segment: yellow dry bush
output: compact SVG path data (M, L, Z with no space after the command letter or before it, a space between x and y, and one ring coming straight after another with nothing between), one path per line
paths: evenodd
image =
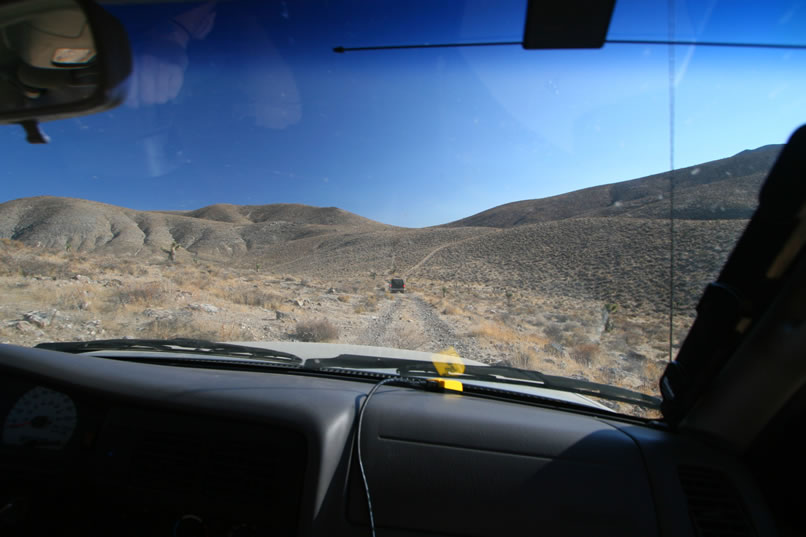
M549 342L547 339L533 334L520 333L498 322L490 321L484 321L477 324L470 330L470 334L477 337L481 337L495 342L512 343L526 343L538 345L543 345Z

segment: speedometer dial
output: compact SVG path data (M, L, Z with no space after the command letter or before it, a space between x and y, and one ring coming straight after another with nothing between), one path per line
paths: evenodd
M59 449L65 446L72 436L76 427L77 419L76 407L72 399L65 394L40 386L28 391L18 399L8 414L3 427L3 443L9 445L23 446L46 449Z

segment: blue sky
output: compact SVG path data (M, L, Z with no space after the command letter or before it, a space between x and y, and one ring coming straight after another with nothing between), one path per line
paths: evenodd
M292 203L339 207L388 224L416 227L446 223L506 202L543 197L664 171L669 168L669 47L662 45L609 45L598 51L524 51L517 47L414 50L333 54L332 47L399 43L519 40L523 22L524 2L409 2L395 9L386 1L344 9L291 2L213 3L109 8L125 23L134 46L136 67L129 102L111 112L44 124L52 143L45 147L25 145L20 128L4 127L0 132L6 158L0 171L5 199L42 195L79 197L137 209L193 209L215 203L257 204ZM806 118L806 50L715 48L674 47L675 165L680 168L772 143L782 143ZM677 1L675 28L679 39L747 40L804 44L806 11L795 2L768 3L762 12L751 2ZM609 36L620 39L666 39L668 30L666 4L638 1L618 4ZM177 19L197 34L179 48L171 40Z

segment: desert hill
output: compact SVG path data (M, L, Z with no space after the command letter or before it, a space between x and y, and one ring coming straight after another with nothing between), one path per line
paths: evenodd
M443 226L415 229L388 226L334 207L322 208L293 204L246 206L218 204L191 211L139 211L86 200L51 197L19 199L0 204L0 238L16 239L30 246L85 253L130 256L140 262L165 262L172 249L177 263L202 261L259 268L276 273L306 275L325 280L368 275L399 274L413 279L463 283L556 297L615 303L660 311L668 306L669 236L668 174L657 175L588 189L550 198L509 203ZM714 278L755 207L759 187L782 146L767 146L727 158L676 171L677 293L680 308L692 309L705 284Z
M336 208L320 208L301 205L236 206L230 205L216 205L189 212L139 211L86 200L43 196L16 200L0 204L0 236L47 248L70 249L75 251L124 254L158 253L176 243L189 252L213 259L237 257L264 245L298 240L306 237L341 233L374 231L394 228Z
M617 216L665 219L669 217L669 172L637 179L599 186L541 199L520 201L502 205L445 225L447 227L479 226L502 228L578 217ZM734 156L674 171L676 209L674 217L684 219L749 219L755 208L760 187L783 145L769 145L753 150L743 151Z
M335 207L320 208L301 204L286 204L252 205L241 206L229 204L217 204L186 212L172 211L167 213L201 219L247 225L255 223L274 222L283 222L301 224L311 224L333 226L359 226L375 229L384 229L388 226Z

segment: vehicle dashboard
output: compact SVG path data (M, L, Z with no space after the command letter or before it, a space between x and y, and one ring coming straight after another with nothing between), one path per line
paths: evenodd
M308 374L236 371L146 364L4 345L0 347L0 411L5 422L0 461L1 534L6 535L195 535L224 536L267 535L369 535L366 497L355 457L354 434L358 411L373 383ZM374 394L363 418L362 449L378 535L498 535L503 534L590 535L699 535L705 527L746 528L749 535L775 535L775 529L757 487L736 457L702 441L631 420L463 394L430 392L385 385ZM69 431L40 441L7 430L25 419L25 406L49 398L58 409L53 416Z

